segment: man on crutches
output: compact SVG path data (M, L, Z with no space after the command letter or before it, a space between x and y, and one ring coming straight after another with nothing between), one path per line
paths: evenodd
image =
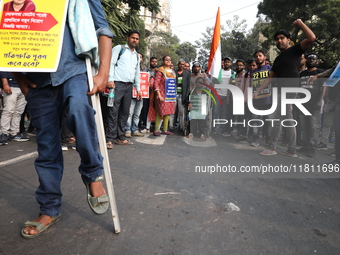
M103 91L106 87L109 74L111 55L111 39L114 35L110 31L99 0L70 0L68 15L65 26L61 56L57 71L52 73L37 73L31 72L26 74L16 73L15 77L28 102L28 106L32 116L33 125L37 130L38 158L34 161L40 184L36 192L36 198L40 206L40 214L35 220L26 222L21 232L22 236L26 238L34 238L59 220L61 216L61 201L62 195L60 186L63 172L63 157L60 142L60 130L62 113L65 108L70 108L66 122L67 127L77 138L77 150L81 158L79 169L82 179L86 187L86 193L90 207L96 214L101 214L109 209L109 200L103 185L103 158L98 149L98 140L96 126L94 117L95 111L89 104L87 95L92 96ZM93 88L87 94L88 88L85 59L75 52L75 44L82 35L84 30L92 26L82 23L91 20L98 38L100 62L98 72L93 78ZM82 9L84 4L78 5L78 1L88 4L87 11ZM91 38L87 30L84 36ZM110 174L107 168L105 174ZM109 195L113 194L111 189ZM76 23L76 28L72 27ZM74 15L70 12L74 11Z

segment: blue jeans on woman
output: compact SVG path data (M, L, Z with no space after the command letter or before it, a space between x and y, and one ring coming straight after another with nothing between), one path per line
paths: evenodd
M60 185L63 173L63 158L60 139L60 134L63 112L65 108L69 108L66 124L67 128L77 137L77 150L81 158L79 169L80 174L89 182L92 182L103 173L102 157L98 150L98 141L96 127L94 117L95 112L89 104L87 95L88 87L86 74L80 74L69 79L62 84L58 86L49 85L41 88L30 88L26 98L30 112L31 112L33 125L37 131L38 157L35 161L36 170L39 177L40 184L36 192L36 198L40 206L40 213L53 217L60 214L60 207L62 203L62 194Z

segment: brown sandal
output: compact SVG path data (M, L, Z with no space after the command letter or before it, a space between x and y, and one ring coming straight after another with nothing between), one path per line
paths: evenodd
M120 145L134 145L132 144L134 143L129 140L122 140L116 139L115 142L115 144Z

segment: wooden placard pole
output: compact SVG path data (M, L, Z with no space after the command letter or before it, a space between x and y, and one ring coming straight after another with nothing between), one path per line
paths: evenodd
M97 128L98 139L99 143L99 150L103 157L104 157L103 161L104 173L110 204L112 215L114 225L115 233L120 233L121 230L120 225L117 207L114 193L114 189L112 180L110 167L108 154L106 145L106 141L103 123L102 119L102 115L99 94L91 96L92 106L96 112L95 116L95 120ZM87 72L90 92L93 87L93 70L90 59L87 56L86 61Z

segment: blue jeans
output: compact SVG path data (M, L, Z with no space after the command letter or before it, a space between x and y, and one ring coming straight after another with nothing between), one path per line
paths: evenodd
M53 87L51 85L40 88L30 88L26 98L30 112L31 112L33 125L37 131L36 139L38 146L38 151L39 155L35 162L36 171L39 177L40 184L36 192L36 198L40 206L41 213L52 217L60 214L60 207L62 203L62 194L60 185L63 173L63 158L60 139L60 134L63 112L68 106L69 110L68 115L65 123L67 127L77 138L77 150L81 158L79 169L80 174L89 182L93 182L95 178L101 175L103 171L102 160L103 159L98 150L98 141L93 108L89 105L86 93L88 91L87 78L85 74L80 74L69 79L61 85Z
M271 150L276 150L279 137L281 129L281 122L284 119L289 119L289 121L285 121L285 125L289 127L285 127L284 126L287 137L288 147L288 152L294 154L296 153L296 129L292 120L293 118L292 110L293 108L292 104L286 104L286 115L281 115L281 93L278 93L278 102L276 110L270 115L270 119L275 119L280 121L274 121L274 123L271 129L271 140L268 145ZM287 98L291 99L297 97L297 93L287 93Z
M222 105L221 105L218 100L217 103L213 108L213 120L216 119L221 119L228 120L228 124L221 124L217 126L217 124L214 128L212 124L212 132L215 132L218 127L219 126L219 131L221 134L225 132L227 130L229 131L230 129L231 128L226 126L231 124L229 124L230 120L228 114L228 110L229 106L226 102L227 98L226 96L220 96L220 97L222 101Z
M319 134L320 128L319 130L320 122L320 110L309 110L312 115L305 115L301 112L299 113L300 115L301 126L303 133L303 146L306 148L317 149L318 140Z
M129 115L128 119L126 123L125 130L127 132L132 132L133 133L138 131L139 118L143 105L143 100L138 100L134 98L131 101L130 109L129 111Z

